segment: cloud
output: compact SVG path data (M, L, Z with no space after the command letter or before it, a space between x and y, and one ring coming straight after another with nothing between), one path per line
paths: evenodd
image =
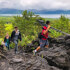
M70 10L70 0L0 0L0 8L9 8L22 9L37 9L41 10L42 9L53 9L51 10L56 9Z

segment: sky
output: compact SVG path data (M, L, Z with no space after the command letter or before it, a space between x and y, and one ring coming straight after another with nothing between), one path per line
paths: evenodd
M44 10L42 9L51 10L70 10L70 0L0 0L0 8L11 8L24 10L27 9L31 9Z

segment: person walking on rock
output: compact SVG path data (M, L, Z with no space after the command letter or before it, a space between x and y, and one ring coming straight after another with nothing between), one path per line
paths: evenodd
M12 32L11 36L11 40L15 43L15 54L18 53L18 39L20 39L20 42L22 40L20 30L19 32L18 27L13 27L16 29Z
M47 49L49 45L48 39L47 41L48 37L48 31L50 28L50 21L46 21L46 26L43 27L42 32L40 36L41 36L40 41L40 46L36 49L33 51L34 56L39 49L44 47L44 45Z
M7 33L4 39L5 46L9 49L8 50L10 49L9 44L10 46L11 38L8 33Z

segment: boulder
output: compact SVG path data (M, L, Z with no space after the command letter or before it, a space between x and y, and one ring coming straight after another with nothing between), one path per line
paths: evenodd
M20 63L24 60L20 58L18 58L20 59L16 58L14 58L9 62L12 63Z
M0 52L3 52L3 45L0 45Z
M65 36L58 36L60 37L56 38L58 43L65 43Z
M36 57L35 57L31 59L24 64L23 64L16 70L62 70L58 68L53 66L49 66L47 61L45 59L38 56Z
M66 35L65 37L65 41L66 40L70 39L70 35Z
M68 67L69 67L69 59L66 59L70 56L67 54L67 52L64 48L60 47L56 47L54 48L50 48L50 49L46 51L42 51L37 55L42 56L48 61L49 64L54 66L57 67L61 68Z
M66 41L66 45L70 45L70 39L69 39L67 40Z

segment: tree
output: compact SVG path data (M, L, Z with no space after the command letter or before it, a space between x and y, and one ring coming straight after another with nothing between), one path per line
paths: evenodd
M2 21L0 21L0 38L4 37L5 33L5 29L4 22Z
M15 23L12 25L18 26L19 30L20 28L21 33L27 35L25 36L31 35L35 35L39 32L40 28L37 27L39 26L34 24L36 23L38 18L40 17L38 16L39 17L35 16L34 17L34 13L29 11L29 13L26 9L24 12L23 10L22 17L20 16L14 17L15 19Z

